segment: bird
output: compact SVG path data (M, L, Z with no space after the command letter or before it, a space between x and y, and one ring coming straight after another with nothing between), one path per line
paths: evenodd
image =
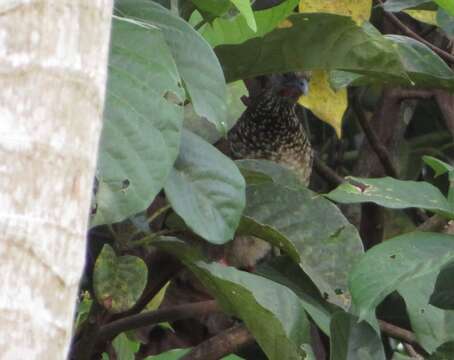
M302 184L308 185L312 169L313 151L302 121L297 114L298 99L308 91L308 84L306 76L294 72L271 76L264 88L243 101L248 106L227 136L231 156L236 159L263 159L270 160L293 170ZM228 265L249 271L253 271L257 263L266 258L272 249L270 244L253 236L237 236L226 246L223 262Z

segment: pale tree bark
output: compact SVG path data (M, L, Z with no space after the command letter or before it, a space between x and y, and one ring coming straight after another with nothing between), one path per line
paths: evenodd
M112 4L112 0L1 0L0 5L0 279L0 359L65 359L69 343L77 289L85 258L85 247L92 182L95 168L97 149L102 122Z

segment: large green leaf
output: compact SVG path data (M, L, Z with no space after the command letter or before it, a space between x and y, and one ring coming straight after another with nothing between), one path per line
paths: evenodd
M284 245L279 247L284 251L291 249L288 253L294 258L298 256L297 261L314 282L322 293L329 301L344 307L349 307L349 301L347 283L347 276L354 262L363 252L362 243L356 230L345 218L336 206L301 185L296 185L292 177L292 172L276 164L272 167L270 162L264 162L264 166L260 167L260 161L251 162L250 170L261 171L273 178L278 179L281 183L264 183L247 187L247 203L244 215L263 227L263 238L276 245L276 239L268 239L266 229L284 236L293 246L287 245L284 240L280 240ZM247 162L241 162L242 169L247 169ZM282 182L289 178L289 187ZM276 176L280 173L288 175Z
M311 317L317 325L326 335L330 336L330 321L334 306L330 306L322 297L319 291L308 276L304 273L300 267L285 256L280 256L260 265L257 269L256 273L268 279L283 285L292 290L301 300L305 310Z
M162 32L175 60L179 72L192 101L195 111L201 116L205 117L220 129L225 128L226 104L226 89L224 77L218 60L209 45L189 24L163 7L149 0L118 0L115 5L118 14L136 19L159 28Z
M426 45L418 41L408 37L396 35L386 35L385 38L390 40L395 46L396 51L405 70L408 76L415 85L421 86L444 87L454 89L454 73L445 62Z
M252 31L256 32L257 30L257 26L254 15L251 5L250 0L230 0L243 16L245 19L247 24Z
M444 344L437 349L437 351L429 356L428 360L452 360L454 357L454 341L452 341Z
M380 35L371 34L354 23L351 18L337 15L316 13L293 15L287 18L287 27L276 29L260 38L253 38L239 45L226 45L218 46L215 50L222 64L228 81L270 73L300 70L330 69L341 69L369 75L383 76L387 74L394 77L405 78L405 73L391 42L385 39Z
M367 322L359 322L355 316L345 312L338 312L333 315L331 322L330 353L331 353L330 360L384 360L386 359L381 339L372 327Z
M218 18L203 27L200 31L206 40L214 47L223 44L238 44L255 37L260 37L276 28L281 21L291 14L297 5L299 0L287 0L276 6L265 10L254 11L257 27L257 31L253 31L248 25L244 17L239 16L233 19Z
M144 262L139 257L128 255L118 257L110 246L106 244L103 248L95 263L93 278L93 285L95 294L98 301L101 304L109 311L114 313L126 311L133 306L141 295L146 285L148 271Z
M440 27L441 27L448 37L454 37L454 15L450 15L445 11L443 9L439 9L437 12L437 22Z
M375 311L375 307L389 294L403 286L411 283L421 277L431 273L438 273L443 265L454 259L454 236L427 232L421 233L415 232L393 238L370 249L354 267L350 274L349 281L352 298L355 308L361 319L365 318Z
M224 134L218 130L215 126L204 118L197 115L194 110L192 104L188 103L184 108L184 127L194 133L202 137L207 141L211 143L214 143L220 139ZM230 130L235 124L245 109L245 104L241 101L241 97L249 94L242 80L231 83L227 86L227 114L225 130Z
M454 310L454 285L453 281L454 277L454 262L452 262L443 267L437 277L434 290L430 298L430 303L435 306L444 309Z
M454 88L454 74L444 62L425 45L407 37L391 35L383 37L371 24L366 23L360 28L350 18L337 15L316 13L294 15L289 17L285 28L276 29L260 38L254 38L238 45L219 45L215 50L223 65L228 81L264 74L289 71L322 69L327 70L343 70L342 81L338 79L334 82L338 88L340 83L345 86L351 83L356 84L394 84L415 86ZM345 72L351 73L349 77L345 77ZM324 31L320 32L321 27Z
M234 163L228 158L211 145L198 136L184 130L180 153L173 169L165 186L165 191L169 201L176 213L181 216L187 225L196 233L212 243L221 244L231 240L238 225L245 203L245 185L243 177Z
M177 156L183 117L182 108L168 100L164 95L169 92L174 93L182 100L183 92L179 85L179 76L174 62L160 31L140 26L124 21L114 19L112 27L111 50L109 61L109 75L104 116L105 118L100 147L97 178L98 186L96 197L97 209L91 225L117 222L146 208L163 186Z
M405 301L408 315L411 323L411 327L417 338L419 344L423 347L430 353L434 351L441 345L447 341L454 340L454 311L445 311L429 304L429 299L433 289L438 273L439 272L435 271L408 282L403 283L399 286L398 291ZM452 277L450 279L452 284Z
M305 354L303 345L307 347L309 342L309 321L304 311L303 303L294 292L284 286L259 276L215 263L209 263L202 261L194 249L177 239L167 238L154 244L179 258L199 279L226 312L241 319L253 335L270 360L293 359L303 359Z
M325 196L334 201L342 203L355 203L372 202L385 207L397 209L409 208L412 207L425 209L440 213L450 218L454 218L454 213L445 197L436 187L426 182L421 182L397 180L389 177L372 179L349 177L355 183L343 183Z
M415 7L419 5L431 2L431 0L388 0L384 3L383 7L385 11L392 12L398 12L402 10Z
M409 85L409 81L412 86L437 87L444 87L450 89L454 88L454 73L440 57L424 44L408 37L396 35L385 35L384 38L390 41L393 45L397 55L406 74L406 78L396 78L390 77L385 79L381 76L376 77L373 73L366 76L351 72L339 71L332 71L330 80L333 86L336 89L350 85L364 85L376 83L392 83L405 85Z
M454 2L451 0L434 0L435 4L436 3L448 13L449 15L454 16Z
M231 6L232 5L230 1L231 0L219 0L215 1L209 0L191 0L198 9L204 12L206 12L212 14L216 16L220 16L226 12Z

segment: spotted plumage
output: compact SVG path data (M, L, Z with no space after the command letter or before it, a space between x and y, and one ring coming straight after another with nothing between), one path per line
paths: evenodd
M311 173L312 163L312 149L302 123L295 111L297 98L291 91L292 96L281 95L283 87L273 87L262 92L245 111L230 132L228 138L231 151L235 158L250 158L271 160L291 168L303 183L307 183Z
M288 167L294 171L302 183L308 184L312 166L313 152L302 123L296 112L297 101L300 96L305 93L305 83L293 74L281 77L278 83L262 91L249 105L236 124L229 133L228 140L231 152L235 158L267 159ZM253 269L257 262L268 254L271 249L269 243L252 236L237 236L226 248L226 260L230 265L240 268Z

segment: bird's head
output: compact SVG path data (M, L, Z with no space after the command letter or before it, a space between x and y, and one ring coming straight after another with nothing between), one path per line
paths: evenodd
M274 88L276 92L274 93L277 95L292 103L296 103L300 97L307 94L309 86L306 76L296 73L287 73L279 76L275 81Z

